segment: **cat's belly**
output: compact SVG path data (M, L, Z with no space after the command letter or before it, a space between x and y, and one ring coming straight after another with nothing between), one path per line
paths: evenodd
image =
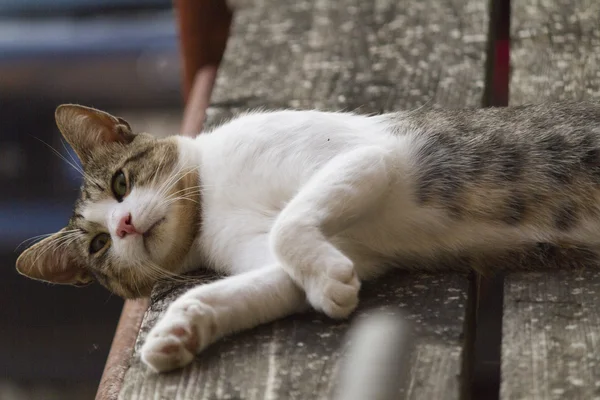
M370 276L371 271L378 272L378 266L385 264L398 265L402 267L423 269L437 266L430 261L451 256L464 256L489 253L520 248L540 242L552 242L562 241L574 243L588 243L592 241L590 233L580 229L568 235L563 235L530 226L503 226L483 222L453 221L444 217L432 218L423 214L421 221L414 220L374 219L356 226L337 236L333 242L354 262L360 276Z

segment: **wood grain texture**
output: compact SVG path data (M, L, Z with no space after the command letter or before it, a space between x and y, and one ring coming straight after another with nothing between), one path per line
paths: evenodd
M250 108L313 108L329 110L355 110L364 113L416 108L425 105L452 107L480 106L484 84L484 58L488 12L486 0L367 1L355 0L332 1L328 0L299 1L284 4L275 0L254 0L254 6L241 9L234 17L231 34L211 100L208 116L213 123Z
M597 305L600 288L600 271L596 268L590 270L529 273L511 273L505 279L505 304L503 330L501 399L592 399L600 397L600 316Z
M285 399L315 399L330 398L335 388L340 360L347 345L344 340L349 322L332 322L324 316L311 312L277 321L221 340L200 354L192 365L182 370L167 374L154 374L146 370L137 355L148 332L169 304L192 285L174 287L166 284L156 287L136 345L136 355L126 376L119 399L146 399L153 398L186 399ZM392 276L364 284L360 309L354 318L359 318L374 309L400 308L414 325L418 343L411 357L412 368L405 398L412 399L434 398L439 399L459 399L461 375L461 363L466 340L464 336L468 311L469 281L465 275L424 275L397 273ZM215 279L209 274L199 278L199 283Z
M503 329L501 398L506 400L531 399L600 399L600 316L597 305L600 292L600 274L597 261L591 261L577 252L572 252L571 257L562 261L563 266L579 265L575 270L508 274L505 283ZM600 100L600 3L593 0L537 0L529 2L513 2L512 21L510 104L514 105L549 100Z
M218 75L208 115L208 125L213 125L238 112L257 107L276 108L286 107L355 110L366 113L430 106L460 107L480 105L483 89L487 12L487 0L364 1L356 0L329 1L325 0L287 2L284 7L278 0L257 0L253 5L236 12L229 41ZM186 287L163 284L155 288L119 399L330 399L336 386L340 361L345 351L348 323L336 323L313 312L289 318L229 337L208 348L183 370L160 375L150 373L140 361L139 351L147 333L168 306ZM467 276L458 274L419 275L395 272L376 282L365 284L361 294L361 306L356 318L374 308L391 307L403 310L413 324L417 333L406 392L398 398L419 399L459 399L466 393L463 384L468 373L468 346L470 342L471 286ZM202 280L215 279L207 274Z
M524 2L513 2L511 26L511 54L512 74L510 82L510 104L514 105L549 100L600 100L600 3L595 0L537 0Z

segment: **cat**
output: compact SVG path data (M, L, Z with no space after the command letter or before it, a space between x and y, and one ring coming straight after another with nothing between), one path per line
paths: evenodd
M195 355L222 336L312 308L338 320L348 317L357 306L361 281L372 279L393 267L405 267L403 260L422 260L421 269L427 268L427 261L462 254L485 255L544 242L596 247L600 238L600 106L591 103L571 102L502 108L448 110L430 109L366 116L352 113L290 110L247 112L193 139L177 135L159 140L146 133L134 133L126 121L101 111L76 105L61 105L56 112L56 124L83 164L83 185L67 227L27 249L17 260L18 272L32 278L56 283L82 285L95 281L124 298L147 296L157 279L173 277L203 265L228 277L192 288L173 303L148 335L141 351L143 361L154 371L168 371L189 364Z

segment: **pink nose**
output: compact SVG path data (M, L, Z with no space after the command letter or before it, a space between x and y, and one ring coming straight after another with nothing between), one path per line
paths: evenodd
M122 217L121 218L118 224L117 229L117 235L122 238L126 236L128 234L134 234L138 233L135 227L132 222L131 214L129 213L128 213Z

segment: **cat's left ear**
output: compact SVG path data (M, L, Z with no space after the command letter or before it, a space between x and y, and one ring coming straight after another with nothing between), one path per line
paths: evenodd
M64 229L26 249L18 258L16 264L16 268L19 273L33 279L60 284L66 284L78 286L84 286L94 281L91 275L84 267L84 261L71 240L74 233L65 231Z
M86 163L97 148L106 144L117 142L125 144L130 143L135 137L130 126L124 119L113 116L105 112L91 108L78 105L68 104L57 107L55 114L55 119L59 129L67 141L74 149L82 163Z

